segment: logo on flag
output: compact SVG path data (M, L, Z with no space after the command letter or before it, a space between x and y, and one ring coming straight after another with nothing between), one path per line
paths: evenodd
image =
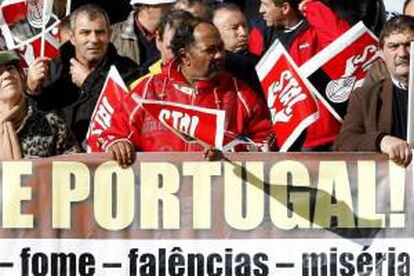
M198 142L204 147L214 147L221 150L223 146L224 128L225 111L221 110L211 109L164 101L137 99L136 100L144 109L147 112L171 131L182 139L187 142Z
M287 151L307 127L318 119L318 108L314 98L308 87L306 80L302 79L295 64L279 40L276 40L256 67L257 72L263 88L271 115L274 130L278 137L277 141L280 151Z
M373 62L379 57L378 46L378 39L360 22L353 27L300 67L299 71L303 77L309 79L311 91L316 95L337 120L341 121L346 114L349 96L354 90L362 85L366 75Z
M122 78L115 66L111 66L99 98L98 100L91 118L91 122L86 136L87 144L87 152L99 152L100 150L99 138L102 132L111 126L111 122L114 112L120 104L126 95L128 95L129 91Z

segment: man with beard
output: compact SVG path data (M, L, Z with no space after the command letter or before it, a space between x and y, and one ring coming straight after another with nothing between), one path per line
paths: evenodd
M153 60L155 56L159 55L155 42L157 28L161 20L172 7L176 0L131 0L130 4L134 7L134 10L131 12L126 20L115 24L112 26L113 32L112 31L111 41L119 52L119 54L130 58L135 61L138 65L142 65L146 63L150 60Z
M171 102L181 104L225 111L225 130L236 135L242 135L267 148L272 148L274 138L270 122L268 109L258 95L247 86L228 73L222 70L224 61L224 46L217 29L210 23L199 19L176 29L171 45L176 60L169 64L167 69L160 74L148 78L141 82L125 101L125 105L114 113L111 127L102 133L103 142L101 149L108 152L120 165L125 166L132 164L135 158L135 151L204 151L203 147L197 143L187 143L171 131L158 120L146 113L140 105L135 102L135 98Z
M127 84L138 77L137 64L128 58L119 56L115 48L109 41L111 31L107 14L102 8L88 4L80 7L72 13L70 20L71 33L70 40L60 47L60 56L52 61L47 58L39 58L29 67L27 81L27 95L36 102L38 108L44 111L56 111L66 122L76 137L79 144L83 145L93 112L111 65L115 65Z
M236 77L242 80L257 92L262 94L261 86L255 68L255 66L259 59L259 57L250 53L248 50L248 31L246 18L240 8L234 4L223 4L216 7L213 12L213 17L212 21L219 31L226 51L225 68Z
M342 129L336 141L335 149L341 151L378 151L386 154L399 165L406 166L410 163L412 156L411 147L406 141L407 131L408 87L410 48L410 44L414 39L414 18L410 16L397 16L392 18L385 24L380 36L381 51L389 74L384 74L373 67L360 90L351 94L348 110Z

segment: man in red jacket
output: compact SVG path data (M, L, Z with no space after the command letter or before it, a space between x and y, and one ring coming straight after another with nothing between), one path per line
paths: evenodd
M348 23L341 19L331 10L320 1L312 0L306 0L301 2L298 0L261 0L260 12L265 20L267 26L276 29L273 36L273 40L279 39L298 66L302 65L317 53L349 29ZM337 134L340 130L341 126L340 122L336 120L322 103L318 100L319 114L319 119L307 128L305 140L302 149L307 150L322 151L329 150ZM257 54L264 54L260 48L260 44L254 42L263 41L258 30L253 30L249 40L250 50Z
M273 135L268 110L259 96L247 86L222 69L224 60L224 46L217 29L210 23L199 19L186 26L179 26L176 30L171 45L176 60L164 68L161 74L150 77L143 81L132 91L123 108L116 112L112 120L112 126L102 134L103 141L101 149L106 151L123 166L130 165L134 160L136 150L141 151L204 151L203 147L198 144L185 142L161 123L149 115L135 102L136 98L171 102L200 107L225 111L225 130L236 135L240 134L268 148L272 146Z

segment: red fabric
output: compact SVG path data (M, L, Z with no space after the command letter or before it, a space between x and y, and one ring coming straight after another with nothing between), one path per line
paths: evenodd
M260 56L263 54L264 40L262 33L258 27L254 27L249 35L248 40L248 44L249 52L258 56Z
M20 0L22 1L16 1L12 4L8 3L2 3L1 10L4 20L8 25L12 25L21 20L26 18L27 8L26 1L24 0Z
M344 33L350 28L347 22L341 19L330 9L322 3L318 1L311 1L306 3L304 9L304 13L310 25L311 26L299 34L293 42L288 52L299 67L317 53ZM307 133L304 148L310 148L333 142L339 132L341 127L341 123L335 119L323 104L318 99L319 115L319 119L307 128Z
M138 151L202 151L203 149L200 145L192 143L188 144L169 130L161 123L145 112L135 101L134 97L156 100L160 100L215 109L225 110L225 130L238 134L242 134L259 143L265 142L267 138L272 137L272 128L270 123L268 110L261 98L246 85L236 80L239 93L237 93L233 77L225 72L211 81L198 81L193 92L183 76L178 70L176 63L171 63L161 74L148 78L140 83L125 100L123 107L116 111L112 120L112 126L102 133L104 142L101 148L105 150L116 141L123 139L132 143Z

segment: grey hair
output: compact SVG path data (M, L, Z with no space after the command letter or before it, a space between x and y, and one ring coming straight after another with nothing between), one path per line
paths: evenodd
M72 31L75 30L76 26L76 22L77 18L80 14L84 14L88 15L89 18L93 20L100 16L101 16L105 19L108 30L110 27L110 21L109 17L107 13L104 9L97 5L93 4L88 4L78 7L70 16L70 27Z

